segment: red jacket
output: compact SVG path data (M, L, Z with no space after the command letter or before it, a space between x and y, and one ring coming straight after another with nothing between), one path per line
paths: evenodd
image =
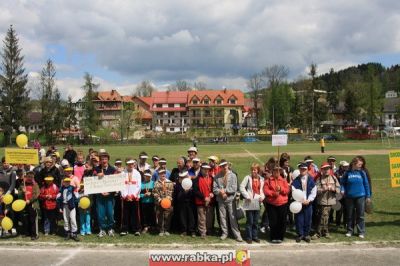
M57 205L56 198L59 191L58 187L54 184L53 184L49 186L45 186L41 188L40 196L39 197L42 201L42 202L44 209L48 210L52 210L56 208ZM49 199L45 196L50 196L50 199Z
M214 192L213 191L213 179L210 174L208 177L202 177L200 172L200 174L198 177L193 180L193 187L195 198L195 204L198 206L205 206L205 198L210 196L210 193ZM214 198L212 198L209 204L212 205L213 201Z
M289 186L286 180L280 176L276 181L276 179L272 177L265 180L264 185L264 192L267 202L268 203L272 205L279 206L280 206L287 203L288 201ZM277 196L276 194L276 190L277 186L281 186L281 191Z

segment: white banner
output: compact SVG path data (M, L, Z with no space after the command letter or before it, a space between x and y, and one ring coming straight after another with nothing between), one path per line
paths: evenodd
M125 176L122 172L121 174L107 175L106 175L101 178L100 178L96 176L86 177L84 179L84 188L85 194L95 194L107 192L118 192L122 190L125 184Z
M272 135L272 146L286 146L288 141L288 135L284 134L285 135Z

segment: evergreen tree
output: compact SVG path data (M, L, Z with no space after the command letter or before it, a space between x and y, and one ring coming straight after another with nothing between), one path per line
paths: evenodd
M85 73L84 78L85 83L82 88L83 88L85 92L84 100L83 115L82 113L83 121L82 119L83 125L83 131L90 136L98 129L99 123L99 119L97 110L93 100L95 100L96 95L96 91L99 86L98 84L93 83L93 77L89 73Z
M24 58L21 54L21 49L19 46L19 40L15 31L11 25L3 42L3 50L1 53L1 59L2 59L0 67L1 72L0 77L0 101L1 123L1 128L3 129L5 142L6 145L10 143L11 135L14 129L18 134L20 130L20 126L27 126L27 113L29 109L29 90L26 85L28 80L23 64Z

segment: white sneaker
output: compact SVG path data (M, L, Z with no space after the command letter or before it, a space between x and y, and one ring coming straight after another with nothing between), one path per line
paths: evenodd
M266 232L265 227L261 227L260 230L260 232L265 233Z
M15 228L12 228L11 231L12 236L16 236L17 234L17 232Z
M105 231L104 230L100 230L99 235L98 233L98 237L101 237L99 238L106 236L107 235Z
M348 232L344 235L347 237L351 237L352 235L352 233L350 232Z
M115 235L113 229L111 229L108 231L108 235L111 237L115 237L113 236Z
M164 234L165 233L161 232L160 231L159 236L164 236Z
M364 239L365 238L364 234L359 234L359 238Z
M222 240L225 240L227 237L227 235L223 235L219 238Z
M164 232L165 236L169 236L170 234L170 233L166 231Z

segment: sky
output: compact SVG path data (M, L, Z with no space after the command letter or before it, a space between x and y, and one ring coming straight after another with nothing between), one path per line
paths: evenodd
M266 67L278 64L287 66L290 70L289 79L293 80L306 74L311 63L317 63L319 75L333 68L337 70L362 63L377 62L389 67L400 62L400 1L396 0L345 0L326 1L314 0L291 1L287 0L218 0L112 0L47 0L1 0L0 5L0 37L2 41L11 23L18 35L25 60L25 67L32 85L49 57L55 63L57 72L57 85L65 99L70 95L76 100L82 97L83 74L87 72L94 76L95 82L100 84L99 90L118 89L123 94L132 94L137 84L144 80L149 80L161 90L181 79L191 83L202 82L212 89L231 88L247 90L246 81L253 74L260 72Z

